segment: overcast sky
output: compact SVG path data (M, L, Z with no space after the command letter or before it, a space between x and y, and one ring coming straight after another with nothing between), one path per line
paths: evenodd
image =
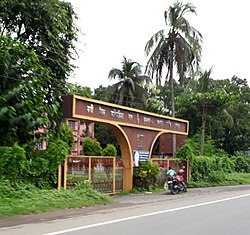
M113 68L121 68L121 62L124 56L145 66L147 61L144 51L144 47L152 35L165 27L164 18L164 11L175 1L158 0L67 0L72 3L79 18L77 24L81 32L77 46L79 57L74 63L78 67L69 81L74 83L76 82L83 86L87 86L93 89L101 85L106 86L114 83L115 81L109 81L108 76L109 70ZM203 70L208 70L213 67L211 77L215 79L223 79L230 78L235 75L239 77L248 79L248 83L250 83L250 37L249 30L250 14L247 0L211 0L207 1L201 0L193 0L191 1L183 1L184 3L191 2L196 8L197 15L191 14L186 16L190 23L203 34L202 55L201 66Z

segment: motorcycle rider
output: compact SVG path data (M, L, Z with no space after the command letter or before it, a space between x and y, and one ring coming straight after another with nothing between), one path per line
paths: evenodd
M167 170L167 175L171 177L174 177L176 174L175 170L173 170L170 166L168 172Z
M165 183L164 184L164 189L165 189L169 188L170 190L170 184L169 186L168 181L171 181L171 183L174 176L175 178L176 174L175 170L173 170L170 166L166 174L167 178Z

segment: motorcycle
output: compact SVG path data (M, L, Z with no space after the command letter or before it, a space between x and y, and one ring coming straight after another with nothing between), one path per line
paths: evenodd
M184 173L184 171L182 170L180 170L178 171L176 176L168 177L167 180L168 189L170 190L171 194L175 195L180 192L187 192L187 190L183 175Z

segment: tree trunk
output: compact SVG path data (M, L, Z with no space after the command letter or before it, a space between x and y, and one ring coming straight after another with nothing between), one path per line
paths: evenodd
M201 139L200 154L202 156L204 155L204 151L205 137L205 132L206 122L207 108L207 104L204 104L202 107L202 120L201 135L202 133Z
M172 117L175 117L175 109L174 92L174 87L173 70L173 50L171 50L170 59L170 79L169 83L170 81L171 97L171 111ZM172 138L173 150L173 157L176 157L176 134L173 134Z

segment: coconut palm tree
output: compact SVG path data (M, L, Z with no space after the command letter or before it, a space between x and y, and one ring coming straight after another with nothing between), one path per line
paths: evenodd
M160 85L164 67L167 69L165 81L165 85L169 87L171 95L170 104L171 115L175 117L174 88L174 77L173 79L174 66L176 66L176 71L179 76L179 81L182 85L185 81L185 74L190 73L192 78L198 69L201 55L201 47L202 37L201 33L191 26L185 17L187 13L196 13L195 8L191 3L184 4L181 2L177 1L164 12L166 28L159 31L152 36L145 46L145 52L149 59L145 69L153 78L155 75L157 85ZM175 138L173 135L173 154L175 157L176 147Z
M146 90L142 87L150 83L150 78L145 75L141 75L141 68L140 64L124 57L123 58L122 65L121 69L114 68L110 70L109 75L109 79L118 79L119 81L112 86L113 89L112 102L123 105L131 107L140 108L144 109L146 100L145 95L146 97Z
M166 30L160 30L150 38L145 47L145 52L148 57L150 55L146 68L146 71L156 78L156 82L159 86L161 82L162 73L165 66L167 68L167 72L165 82L169 83L171 91L171 108L172 116L175 116L174 107L174 82L173 75L174 65L176 65L176 69L179 76L179 81L181 84L185 82L185 74L188 72L194 76L194 72L198 71L198 66L200 61L202 34L189 24L189 23L184 16L188 13L196 13L195 8L191 3L184 4L178 1L177 1L165 11L164 15L166 26Z

